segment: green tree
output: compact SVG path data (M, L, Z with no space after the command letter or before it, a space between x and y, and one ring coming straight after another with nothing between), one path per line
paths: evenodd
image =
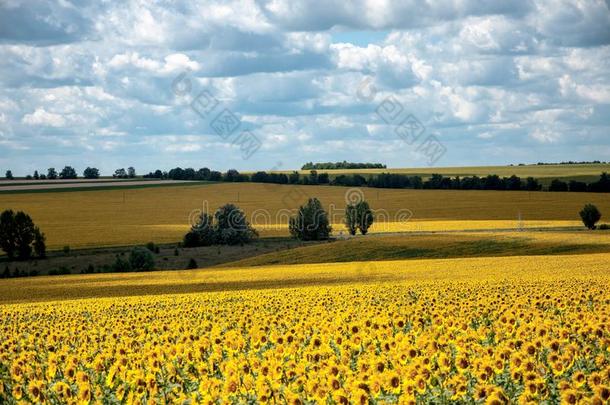
M358 227L358 215L356 206L352 204L346 205L345 218L345 224L348 230L351 235L355 235L357 231Z
M48 179L53 180L57 179L57 175L58 176L56 171L55 168L49 168L47 173L47 177Z
M146 271L153 270L155 265L154 255L147 249L143 247L136 247L131 250L129 257L129 264L131 269L135 271Z
M130 178L135 178L136 176L136 171L134 167L129 167L127 170L127 177Z
M46 238L44 233L42 233L38 227L35 227L34 232L33 248L36 256L40 258L46 258Z
M17 259L25 260L30 258L32 254L32 244L34 241L36 228L30 216L20 211L15 214L16 240Z
M84 178L89 179L96 179L100 177L99 170L96 168L88 167L84 170L83 174Z
M8 180L13 180L14 178L11 170L7 170L5 174L5 178Z
M601 219L602 215L596 206L592 204L586 204L582 210L580 211L580 215L582 220L584 224L587 228L592 230L596 228L596 224Z
M328 215L317 198L310 198L306 204L300 207L296 216L291 218L289 224L289 228L291 235L295 238L306 241L313 240L324 240L328 239L332 230L328 220Z
M65 166L60 173L59 176L62 179L76 179L77 177L77 173L76 173L75 169L70 166Z
M214 216L215 221L214 228L216 235L216 239L219 244L223 244L232 245L248 243L257 238L259 233L251 226L247 220L245 215L241 209L235 205L229 203L219 208L216 212Z
M208 246L213 245L216 241L216 233L214 229L212 216L206 213L202 213L199 218L196 224L192 225L191 230L184 236L183 245L186 247L191 247Z
M374 223L374 216L370 208L369 204L365 201L361 201L356 205L357 219L357 225L362 235L366 235L370 226Z
M0 215L0 247L7 255L10 260L14 259L17 248L16 249L17 232L15 220L15 213L11 210L4 210Z

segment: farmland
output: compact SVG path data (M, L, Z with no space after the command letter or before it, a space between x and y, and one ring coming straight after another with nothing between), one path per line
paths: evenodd
M263 236L287 236L287 218L310 197L316 196L329 211L336 230L340 231L348 188L324 186L297 186L247 183L241 184L222 183L214 184L117 190L0 194L0 210L9 208L26 211L45 232L51 249L60 249L68 244L71 248L102 246L119 246L145 243L151 241L158 243L178 242L187 230L193 217L206 208L212 212L221 205L231 201L244 210L250 220ZM434 190L398 190L361 188L362 193L373 209L381 210L378 222L370 232L428 231L494 229L498 228L515 229L519 224L519 217L525 227L579 226L578 212L585 203L594 203L604 212L610 212L610 201L605 194ZM403 220L395 221L401 212L408 213Z
M29 263L33 270L54 263L77 263L81 266L119 257L128 246L153 241L162 245L155 257L164 262L151 272L79 274L2 279L0 283L0 401L4 403L254 403L416 403L426 402L497 403L580 402L603 403L610 395L610 327L608 323L610 275L610 231L585 231L577 213L588 201L609 213L610 202L605 194L495 191L349 189L344 187L211 183L162 187L0 194L0 209L26 210L47 234L52 250L70 244L75 253L52 252L50 258ZM186 248L176 245L202 209L212 211L228 201L240 206L261 234L262 240L246 246ZM308 197L319 197L329 213L336 241L306 242L288 241L286 220ZM376 211L378 219L366 236L348 237L341 223L348 193L360 192ZM187 257L196 257L205 268L183 270Z
M502 177L507 177L516 175L522 178L533 177L541 180L544 184L548 183L551 179L590 181L597 179L602 172L610 172L610 164L575 164L565 165L558 164L554 165L541 165L487 166L455 167L406 168L368 169L349 169L327 170L318 170L318 172L325 172L331 175L348 174L360 174L365 175L383 173L397 173L411 175L418 175L424 178L430 177L433 174L440 174L445 176L454 177L477 176L481 177L495 174ZM299 171L303 174L307 174L309 171Z
M132 403L149 401L242 402L246 401L302 403L308 401L365 403L369 400L404 403L437 399L490 402L600 400L607 397L610 365L606 348L610 333L605 315L610 310L606 294L610 285L606 265L610 257L606 254L589 256L462 259L432 261L329 264L301 266L261 267L255 271L241 269L100 276L24 280L21 292L10 283L2 285L2 296L8 301L87 299L1 306L0 336L4 344L0 348L0 395L35 402L44 399L63 402L105 400ZM135 296L118 301L105 296ZM181 293L209 291L202 295Z

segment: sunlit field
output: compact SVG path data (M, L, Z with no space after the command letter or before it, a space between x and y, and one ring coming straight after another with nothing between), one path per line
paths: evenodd
M158 402L229 403L259 402L282 403L381 403L411 403L424 401L505 403L510 402L578 402L603 403L608 400L610 375L609 276L607 269L610 254L584 256L468 259L263 267L256 270L240 269L140 274L80 276L10 280L2 285L2 301L54 300L82 296L98 298L0 305L0 397L4 403L31 402L70 403L154 403ZM223 292L191 293L224 282ZM118 295L145 295L120 299L105 297ZM21 282L25 288L17 291L11 281Z
M140 189L12 194L0 194L0 209L25 210L47 235L47 243L50 248L121 245L151 242L178 242L188 229L190 221L206 207L212 212L224 203L233 202L244 210L255 227L261 231L261 236L288 235L287 218L310 197L318 197L328 211L337 233L342 229L343 210L346 204L345 194L350 190L344 187L316 186L297 186L243 183L239 184L214 184L198 186L177 186ZM578 211L588 202L596 204L602 212L610 212L610 200L604 194L531 192L436 190L397 190L362 188L362 193L378 216L378 223L373 226L371 232L384 232L445 230L512 229L519 227L573 226L579 225Z

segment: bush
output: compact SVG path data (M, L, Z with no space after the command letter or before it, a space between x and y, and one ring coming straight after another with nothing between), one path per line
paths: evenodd
M329 223L327 213L323 208L319 200L311 197L305 205L300 207L298 212L295 217L290 218L289 228L291 235L295 238L306 241L313 240L325 240L329 238L332 229Z
M188 263L187 267L185 268L190 269L194 269L198 268L198 265L195 259L193 258L191 258Z
M66 256L70 254L71 248L70 250L70 246L67 245L63 247L63 252Z
M117 255L115 261L112 265L110 269L113 272L128 272L132 270L131 267L130 262Z
M140 247L136 247L131 250L129 258L129 263L132 270L137 271L146 271L153 270L155 265L154 257L151 251L145 248Z
M45 258L46 256L46 242L45 244L46 238L44 234L45 233L42 233L38 227L35 227L34 232L34 238L33 245L34 251L37 257L41 258Z
M155 242L148 242L145 246L148 250L154 253L155 253L157 248L156 247L154 243Z
M216 233L213 227L213 221L211 215L204 213L200 215L197 223L192 226L190 231L185 236L183 242L184 247L189 247L210 246L216 242Z
M598 227L599 230L610 230L610 224L603 224Z
M258 234L251 226L248 222L244 213L238 207L233 204L226 204L218 209L214 216L215 221L214 228L217 243L221 244L234 245L248 243L257 238Z
M594 204L586 204L583 209L580 213L581 218L584 224L587 228L592 230L596 228L596 225L602 217L601 213Z

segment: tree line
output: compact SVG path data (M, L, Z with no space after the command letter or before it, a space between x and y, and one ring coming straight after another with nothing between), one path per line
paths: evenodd
M27 180L45 180L68 179L77 179L78 177L77 171L72 166L66 166L59 172L54 168L49 168L46 173L40 173L36 169L32 175L28 174L25 178ZM114 178L136 178L136 172L134 167L130 167L126 169L120 168L115 171L112 176ZM100 177L100 172L98 168L92 167L87 167L83 172L83 178L88 179L96 179ZM7 170L5 173L5 179L10 180L14 180L15 178L11 170Z
M425 181L421 176L396 173L383 173L364 176L360 174L343 174L330 178L329 173L319 173L315 170L311 170L308 174L302 174L296 171L288 174L283 173L259 171L250 175L241 173L234 169L229 170L223 173L205 168L197 170L190 168L175 168L166 173L159 170L149 173L143 177L176 180L190 180L228 182L246 182L301 185L328 185L354 187L364 187L410 189L438 189L471 190L546 191L583 192L610 192L610 176L606 173L601 174L599 180L589 183L575 180L565 181L556 178L545 188L539 180L533 177L522 178L515 175L508 177L501 177L497 175L456 177L450 177L439 174L433 174Z
M301 167L301 170L324 170L347 169L385 169L388 167L386 165L379 163L357 163L344 161L342 162L325 162L317 163L309 162L305 164Z

